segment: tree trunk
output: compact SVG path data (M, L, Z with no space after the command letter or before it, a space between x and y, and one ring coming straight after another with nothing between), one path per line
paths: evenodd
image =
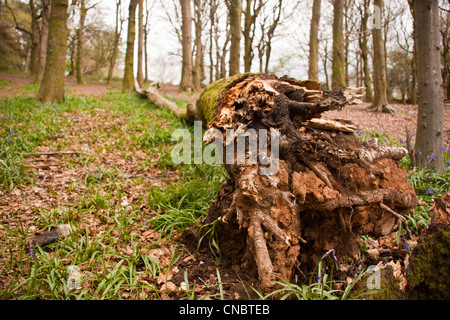
M44 73L46 61L47 51L47 47L49 28L49 24L51 4L51 0L42 0L41 23L40 42L38 63L37 67L36 76L33 82L40 83L42 79Z
M416 142L415 148L419 166L433 168L440 170L444 169L443 152L440 150L443 148L444 130L444 106L442 84L439 29L438 0L415 0L413 2L415 18L414 16L416 34L418 98L418 112Z
M125 69L124 73L122 91L127 92L134 91L135 82L134 73L134 54L135 32L136 8L139 0L130 0L129 10L128 25L127 42L127 46L125 60Z
M195 20L194 18L195 34L195 46L196 48L195 59L193 67L193 83L194 91L199 92L202 90L202 83L204 76L203 64L204 65L203 59L204 59L202 39L202 16L201 12L202 0L194 0L194 12Z
M51 6L51 11L49 25L48 52L45 69L38 96L39 99L44 102L56 101L63 102L64 100L64 91L66 60L67 38L68 33L67 26L67 16L68 0L53 0Z
M352 123L317 119L323 111L339 109L352 102L355 96L349 89L322 92L318 83L264 75L244 74L209 86L203 91L197 105L212 105L215 113L203 138L208 147L215 147L215 153L228 172L229 180L219 193L200 229L195 228L186 231L184 239L201 237L213 224L220 246L222 257L248 274L256 277L265 292L274 288L276 275L289 281L299 269L306 274L314 270L322 255L332 248L342 260L351 261L360 251L360 236L364 234L380 237L387 235L403 215L417 204L416 194L408 181L408 173L399 167L398 162L408 152L403 148L380 145L375 141L361 142L353 133L356 129ZM234 148L236 138L238 148Z
M107 80L107 84L111 84L118 53L119 47L122 28L122 22L123 22L120 18L120 12L121 0L117 0L116 3L116 15L114 39L114 45L109 67Z
M193 68L192 57L192 43L191 26L192 22L191 5L190 0L180 0L182 11L182 67L181 90L189 91L193 91L192 66Z
M232 76L240 73L240 51L241 29L242 2L242 0L231 0L230 9L230 17L231 39L230 55L229 70L229 75Z
M86 12L85 0L80 0L80 16L79 25L77 31L77 56L76 67L77 73L76 71L77 83L79 85L86 85L83 73L84 57L83 58L84 52L84 28L86 16L87 10Z
M142 88L144 85L143 66L143 62L144 40L144 0L139 0L139 15L138 19L139 23L138 32L138 56L137 75L137 79L138 83Z
M370 72L369 67L369 60L368 37L368 29L367 25L369 17L369 13L368 12L370 4L370 0L365 0L361 9L360 7L361 13L361 36L359 40L360 49L361 53L362 65L363 73L364 85L366 89L366 94L365 98L366 102L372 102L373 97L372 88L372 84Z
M38 9L35 5L35 0L30 0L31 22L31 40L30 63L29 67L30 75L33 79L37 79L39 60L40 36L40 29L38 21Z
M332 69L332 89L338 89L346 86L345 77L345 66L344 45L343 20L344 0L334 0L334 9L333 32L333 46Z
M372 106L369 108L374 111L393 113L394 111L389 105L387 94L387 88L386 65L385 48L381 28L373 28L372 32L373 38L373 76L374 94ZM383 5L383 0L374 0L374 5L379 7L382 11Z
M278 4L276 4L273 10L273 19L272 23L269 28L266 35L265 52L266 57L265 58L265 73L269 74L269 68L272 49L272 40L275 34L275 31L280 21L282 10L283 4L283 0L278 0Z
M321 0L314 0L310 30L309 51L309 61L308 78L315 81L319 81L318 63L319 46L318 39L319 26L320 20Z

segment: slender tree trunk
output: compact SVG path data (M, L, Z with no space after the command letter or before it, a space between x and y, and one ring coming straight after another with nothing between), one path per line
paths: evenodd
M273 19L272 23L269 27L266 34L265 53L266 57L265 64L265 73L269 75L269 67L272 49L272 41L275 34L275 31L280 21L283 4L283 0L278 0L278 4L274 5L273 14Z
M202 90L202 83L204 74L203 67L203 61L204 57L202 39L202 27L201 12L202 0L194 0L194 12L195 20L194 18L195 32L195 42L196 50L195 59L193 67L193 83L194 91L199 92Z
M134 54L135 32L136 8L139 0L130 0L129 10L128 27L127 42L127 46L125 60L125 68L123 82L122 91L127 92L133 91L135 86L134 69L133 71L134 65Z
M67 16L68 0L53 0L51 6L51 12L49 24L48 53L45 69L38 96L39 99L44 102L57 101L61 102L64 101L64 89L66 62L67 36L68 35L67 22L68 14Z
M82 85L86 85L86 83L83 74L83 67L84 63L83 59L84 51L84 35L83 37L86 14L85 0L80 0L80 16L79 25L77 31L77 57L76 68L77 84Z
M49 28L49 24L51 4L51 0L42 0L41 23L40 43L39 50L39 55L36 76L33 82L40 83L42 79L44 72L45 68L47 51L47 47Z
M236 74L240 73L240 51L241 29L242 0L231 0L230 9L230 20L231 36L231 40L229 70L229 75L232 76Z
M139 15L138 19L139 23L138 30L138 54L137 75L137 81L141 89L144 85L143 66L143 60L144 38L144 20L143 22L144 16L144 0L139 0Z
M311 24L310 29L309 52L309 61L308 78L312 80L319 81L318 62L318 56L319 50L318 37L320 18L321 0L314 0L313 7Z
M381 28L373 28L372 32L373 38L373 74L374 94L372 106L369 109L380 112L393 112L393 109L389 105L387 94L387 84L386 67L385 48ZM383 0L374 0L374 5L379 7L382 11L383 5Z
M29 67L30 75L33 79L37 79L39 60L40 35L40 27L38 21L38 9L36 5L34 0L30 0L31 22L31 39L30 62Z
M345 64L344 47L343 16L344 4L344 0L334 0L334 9L333 32L333 44L332 73L332 89L337 89L346 86L345 77Z
M414 0L412 5L414 6L417 53L417 63L418 101L418 113L416 139L416 153L419 166L433 168L436 164L436 169L442 170L444 166L442 147L443 149L444 127L444 109L441 67L439 23L438 0Z
M361 14L361 37L359 40L360 49L361 53L362 65L364 85L366 89L366 96L365 98L366 102L372 102L373 97L372 84L369 66L369 60L368 37L368 29L367 25L369 17L368 11L370 4L370 0L364 0L363 6Z
M150 10L148 7L148 0L145 0L146 8L145 20L144 29L144 77L145 81L149 81L148 74L148 39L150 23L149 18L150 20Z
M325 76L325 89L328 90L330 89L330 84L328 70L328 40L325 40L325 45L323 61L323 65Z
M193 66L192 59L192 43L191 26L192 20L191 5L190 0L180 0L182 11L182 67L181 90L190 91L194 90L192 75L192 70Z
M114 45L109 67L107 80L107 84L111 84L118 53L121 33L122 29L122 21L120 18L120 12L121 0L117 0L116 3L116 19L114 41Z

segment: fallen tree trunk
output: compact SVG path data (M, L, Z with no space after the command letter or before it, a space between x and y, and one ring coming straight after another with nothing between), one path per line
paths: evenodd
M197 105L214 112L204 116L210 129L204 136L205 144L222 143L227 151L223 153L225 167L229 175L229 180L219 193L203 223L204 227L215 221L215 233L218 237L222 255L248 273L257 270L257 276L263 289L268 290L273 287L276 275L289 280L296 270L311 270L316 267L321 256L330 249L335 249L336 255L343 259L351 259L358 255L360 248L360 236L366 233L376 238L388 234L397 225L403 222L402 216L417 204L415 192L407 180L407 173L398 166L398 161L407 154L407 149L380 145L376 141L362 142L352 132L357 129L351 123L339 121L317 121L321 113L330 110L340 109L355 100L355 92L345 89L330 92L321 91L318 83L263 75L246 74L229 81L213 84L204 90ZM230 147L241 137L248 137L248 141L239 148ZM234 160L244 153L245 162L229 161L230 149ZM258 141L257 156L251 141ZM264 136L269 131L271 136Z

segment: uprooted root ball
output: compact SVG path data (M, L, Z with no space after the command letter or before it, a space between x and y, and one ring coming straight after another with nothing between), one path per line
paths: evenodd
M377 238L390 233L395 226L406 221L403 215L417 204L415 192L407 180L407 173L397 164L407 153L406 149L377 144L377 141L362 142L353 134L354 126L350 123L339 121L324 121L319 119L322 112L341 108L353 101L355 95L347 89L323 93L315 82L302 82L291 79L260 75L246 75L228 86L218 97L217 114L209 127L223 132L223 145L235 142L226 134L234 130L236 136L253 129L259 136L261 132L276 132L280 134L275 147L273 135L268 138L267 151L279 146L277 169L272 175L260 174L267 165L260 162L250 164L249 142L245 144L247 164L225 164L230 179L217 196L204 223L209 223L219 218L216 230L223 255L228 257L243 270L256 270L261 286L268 291L273 286L276 275L289 280L296 269L312 270L326 251L334 248L337 256L353 259L360 251L360 235L367 234ZM206 144L211 143L214 139L205 134ZM259 160L265 158L259 153Z

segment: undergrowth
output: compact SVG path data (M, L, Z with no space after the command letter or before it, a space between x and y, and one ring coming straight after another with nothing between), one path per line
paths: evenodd
M177 236L187 227L199 224L226 179L226 172L222 165L174 165L170 157L174 143L171 139L173 130L183 128L193 132L193 128L166 110L158 108L134 95L111 92L106 97L76 97L68 95L65 103L41 103L32 97L4 98L0 103L0 298L6 299L167 299L167 283L161 282L184 253ZM443 173L424 170L412 171L409 179L418 196L427 206L416 207L408 217L408 225L417 235L429 220L429 209L432 198L442 195L450 186L450 149L443 150L447 166ZM30 154L43 146L69 151L74 145L83 145L86 149L96 151L65 159L61 172L77 170L82 174L58 186L50 182L43 184L37 170L29 167ZM268 296L260 294L260 298L297 299L348 299L351 285L340 291L333 289L332 275L320 275L308 284L292 284L280 279L278 284L280 289ZM26 250L27 239L38 231L47 231L53 226L70 223L79 231L51 245L31 252ZM45 188L50 200L68 199L50 208L45 202L37 210L13 206L5 198L29 192L41 192ZM70 135L70 130L75 130L73 119L87 119L98 116L105 124ZM127 173L124 165L105 163L107 159L101 154L113 154L124 164L137 162L137 152L144 153L146 157L138 163L139 169ZM382 143L401 144L380 133L364 133L363 139L377 137ZM73 266L78 268L80 277L79 286L73 288L68 281ZM184 298L190 299L196 296L194 286L189 285L186 275ZM205 289L210 292L219 290L218 298L224 297L220 273L217 269L218 286ZM210 244L211 249L220 259L220 243L205 238ZM32 95L35 87L27 87L22 90ZM406 169L409 165L408 158L401 162ZM181 106L186 106L186 101L175 101Z

